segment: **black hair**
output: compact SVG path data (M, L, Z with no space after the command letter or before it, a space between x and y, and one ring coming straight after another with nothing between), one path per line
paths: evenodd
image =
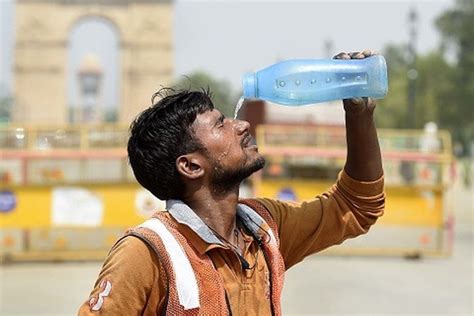
M130 127L130 136L127 147L130 164L138 182L158 198L164 200L181 198L184 190L184 185L175 164L177 158L181 155L201 150L205 150L200 142L195 137L192 125L198 114L215 109L212 100L212 95L209 89L202 89L201 91L177 90L170 88L163 88L152 96L152 106L142 112L132 123Z

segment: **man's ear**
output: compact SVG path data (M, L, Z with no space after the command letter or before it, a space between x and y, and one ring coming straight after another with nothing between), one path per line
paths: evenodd
M189 179L196 179L204 175L204 169L202 168L203 164L201 160L201 156L197 153L188 154L179 156L176 160L176 167L179 173L183 176Z

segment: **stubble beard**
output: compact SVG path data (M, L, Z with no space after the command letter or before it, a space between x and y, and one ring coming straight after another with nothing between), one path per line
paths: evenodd
M214 171L211 178L211 185L214 192L225 193L233 190L239 187L241 182L257 171L262 169L265 165L265 161L264 157L260 156L258 158L248 164L246 159L242 164L236 168L229 168L225 169L219 161L214 161Z

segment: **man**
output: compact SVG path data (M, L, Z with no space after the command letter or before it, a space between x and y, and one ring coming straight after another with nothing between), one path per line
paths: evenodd
M264 166L264 159L260 154L249 133L249 124L244 121L227 118L214 108L208 92L180 91L169 93L139 116L132 125L128 148L131 166L139 183L160 199L167 201L167 210L158 212L143 224L131 230L115 244L104 264L89 300L82 305L79 314L136 315L168 314L173 315L260 315L281 314L280 301L284 271L311 254L366 232L384 211L383 176L380 151L373 116L375 104L370 98L345 100L347 139L347 161L336 183L329 191L310 201L292 204L272 199L251 199L239 201L239 183ZM369 50L361 53L339 54L335 58L364 58L373 54Z

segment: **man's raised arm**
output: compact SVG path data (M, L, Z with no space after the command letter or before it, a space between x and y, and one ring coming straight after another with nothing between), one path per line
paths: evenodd
M355 98L343 100L345 112L347 147L347 157L345 167L345 172L354 179L361 181L372 181L380 178L383 173L380 149L374 119L375 101L370 98ZM372 51L366 50L367 51L352 53L341 53L335 56L335 59L362 59L373 55Z

